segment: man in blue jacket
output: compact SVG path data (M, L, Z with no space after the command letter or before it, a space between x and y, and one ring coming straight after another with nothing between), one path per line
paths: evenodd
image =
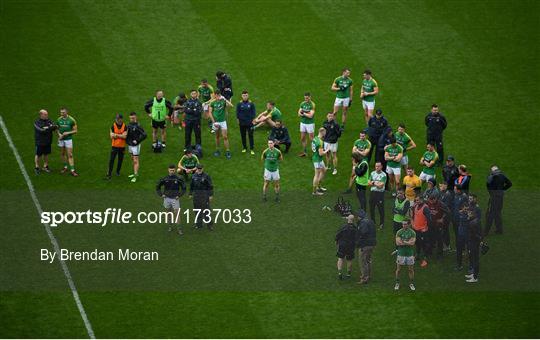
M242 93L242 100L237 104L236 109L236 115L238 120L240 131L243 148L242 153L247 153L246 136L246 132L249 137L250 150L250 154L254 156L254 140L253 135L252 122L256 115L256 111L255 104L250 101L248 91L244 90Z

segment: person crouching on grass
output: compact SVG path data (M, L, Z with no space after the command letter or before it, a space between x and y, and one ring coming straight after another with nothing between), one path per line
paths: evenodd
M108 171L105 178L110 181L116 157L118 156L118 160L117 164L116 175L120 177L120 171L122 166L124 155L126 143L127 132L127 128L123 120L123 114L117 114L110 130L110 135L112 147L110 155Z
M414 253L414 249L416 241L416 234L414 230L410 228L410 224L409 220L404 220L402 223L402 228L398 230L395 236L395 241L397 248L397 255L395 277L395 283L394 290L399 290L400 286L400 271L402 266L408 266L409 287L412 291L416 290L414 282L414 266L415 260Z
M274 182L275 197L275 201L278 202L280 201L279 193L280 195L280 181L279 166L279 162L283 160L283 156L280 150L275 147L273 140L268 140L268 148L264 150L261 156L261 161L264 161L264 172L263 195L263 201L267 202L267 191L269 183L272 181Z
M172 212L174 217L172 222L178 227L178 234L183 236L183 232L181 228L179 216L180 204L179 198L186 192L186 186L183 180L176 173L176 168L174 164L168 166L168 176L161 178L156 186L156 193L163 198L163 204L165 209ZM169 232L173 230L172 226L169 226Z
M312 152L313 150L312 160L314 167L313 188L312 195L317 196L323 195L327 190L320 185L322 181L326 172L326 168L324 162L324 156L330 151L324 149L323 139L327 131L323 128L319 128L318 136L313 139L312 144Z
M185 181L188 182L189 176L196 172L196 167L199 163L199 160L197 156L193 154L191 147L188 147L184 152L184 154L181 158L178 164L178 169L177 171L179 175L183 175Z
M345 259L346 265L347 271L346 278L350 278L352 269L352 261L355 256L356 232L356 227L354 223L355 216L351 214L346 217L347 223L342 226L338 231L335 237L335 239L337 250L337 254L338 259L337 261L338 279L343 281L343 265Z

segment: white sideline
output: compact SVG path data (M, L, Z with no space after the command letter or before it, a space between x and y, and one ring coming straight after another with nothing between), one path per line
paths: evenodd
M19 154L13 142L1 115L0 118L0 125L7 141L16 159L20 169L20 171L24 178L28 187L31 197L40 217L42 213L42 209L29 176L26 170ZM89 338L95 339L95 336L92 327L81 301L76 287L66 263L62 260L59 260L62 269L66 278L76 304L87 331ZM48 236L53 247L58 255L60 252L60 248L57 240L53 234L48 223L43 223Z

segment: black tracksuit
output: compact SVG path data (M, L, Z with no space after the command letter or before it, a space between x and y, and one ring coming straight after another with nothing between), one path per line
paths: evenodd
M362 210L366 211L366 193L367 187L363 185L356 183L356 191L360 206ZM360 163L355 167L354 171L356 176L361 177L369 170L369 166L364 163Z
M323 123L323 128L325 128L326 132L324 139L324 142L333 144L338 142L338 140L341 136L342 130L338 123L334 120L330 121L326 119Z
M118 147L112 146L110 156L107 175L111 176L113 170L115 158L118 157L117 167L116 172L117 175L120 175L121 168L123 163L125 148L126 147ZM114 132L114 127L115 123L118 128L121 128L122 125L118 125L115 121L111 127L111 132L115 133ZM127 125L126 127L126 132L127 130Z
M53 121L49 119L37 119L34 123L35 136L36 154L38 156L50 154L51 150L51 146L53 137L53 133L57 127Z
M474 278L477 278L479 273L480 251L480 244L482 240L481 215L481 210L477 205L472 207L471 208L473 217L470 219L468 233L468 239L467 246L469 253L469 266L473 273Z
M254 150L254 140L252 126L252 122L256 115L256 111L255 104L250 101L240 101L236 107L236 114L239 124L240 132L243 148L243 149L247 149L246 134L249 136L249 140L250 150Z
M431 112L426 115L425 120L425 124L427 128L426 135L427 143L435 142L435 146L439 157L437 162L441 165L444 158L443 137L443 132L447 126L447 122L445 117L441 113L435 114Z
M184 105L185 119L185 148L191 147L191 136L193 131L195 135L195 144L202 145L201 136L201 118L203 110L202 103L197 99L190 98Z
M379 138L377 146L377 149L375 157L375 161L377 162L381 162L382 166L385 171L386 167L387 162L384 156L385 152L384 148L392 142L391 139L391 135L392 137L391 130L392 131L390 127L387 127Z
M174 198L180 197L184 194L186 190L186 186L183 179L174 173L173 175L169 175L164 177L160 179L156 186L156 191L157 195L161 197L161 196L165 195L166 197L176 199Z
M357 230L354 224L350 223L347 223L340 228L337 232L335 237L335 241L337 246L337 252L336 256L339 258L345 258L346 260L350 260L354 259L355 253L356 236Z
M213 188L212 180L210 176L204 172L200 174L196 172L192 175L189 193L193 198L193 205L194 209L202 209L200 210L210 209L210 197L214 195ZM203 219L209 215L202 212L198 214L198 217L195 222L197 227L202 227ZM213 222L210 218L210 222L207 224L210 228L213 224Z
M231 77L227 74L223 74L221 78L217 80L216 86L220 91L223 96L228 100L229 100L233 97L232 81Z
M490 196L486 216L485 234L486 236L489 232L494 221L495 223L497 233L503 233L502 214L504 192L512 186L512 182L498 169L488 176L486 186Z
M291 142L287 127L281 126L280 128L274 127L272 129L269 136L269 139L276 141L277 141L276 147L281 150L280 145L284 144L286 148L285 151L286 154L289 150L291 146Z
M131 122L127 125L127 129L126 144L130 146L136 146L138 145L147 138L147 134L139 123L137 122L131 123Z
M459 172L457 167L454 163L452 166L446 165L443 167L442 171L442 175L446 183L447 183L448 189L451 192L453 192L455 181L459 176ZM440 154L439 157L441 157Z
M378 119L376 115L369 119L368 124L368 136L372 146L367 157L368 157L368 163L371 159L372 154L377 147L380 138L383 134L385 130L389 125L385 117L382 114Z

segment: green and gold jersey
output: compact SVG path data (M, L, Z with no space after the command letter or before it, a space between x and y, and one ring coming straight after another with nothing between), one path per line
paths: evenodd
M403 147L400 145L396 143L396 145L391 144L387 146L385 151L392 157L398 156L398 155L403 153ZM388 160L387 165L392 168L399 168L400 166L400 162L398 161L389 161Z
M191 155L193 156L189 157L186 155L185 155L181 158L180 163L184 168L190 169L194 168L199 164L199 160L197 156L193 154Z
M266 170L273 172L278 170L279 168L279 162L281 155L281 151L276 148L272 149L268 148L267 149L263 151L264 166Z
M396 236L397 237L398 237L403 241L408 241L416 237L416 232L410 227L406 229L402 228L397 231ZM397 255L407 257L414 256L414 245L399 245L401 246L397 246Z
M270 111L271 110L267 110L267 113L271 113L271 117L272 121L281 120L282 120L282 114L280 110L276 107L275 107Z
M405 155L411 141L411 139L409 135L405 132L401 133L399 131L395 133L394 134L394 135L398 144L402 146L403 150L403 154Z
M311 146L312 144L312 152L313 150L312 160L315 164L316 163L323 161L323 156L321 156L319 155L319 151L322 147L323 149L323 142L317 135L312 141Z
M371 143L368 139L362 140L363 139L358 139L354 142L354 146L360 151L362 151L369 150L371 147Z
M212 95L214 92L214 90L212 86L208 84L207 86L199 85L197 89L197 90L199 94L199 100L204 103L210 100Z
M216 122L224 122L226 119L226 102L224 98L220 98L222 99L218 99L211 102L210 105L212 108L212 115L214 118Z
M340 76L341 77L337 77L334 81L334 84L339 88L340 88L336 93L336 97L339 98L349 98L350 96L350 88L353 84L353 80L351 78Z
M434 161L436 162L438 159L438 155L436 151L426 151L423 155L424 160L429 162ZM429 175L434 175L435 173L435 166L429 167L428 167L424 165L422 172Z
M364 79L362 83L362 88L363 92L373 92L375 88L379 87L378 86L377 81L376 83L375 79L372 78L368 80ZM371 95L363 97L363 100L367 102L371 102L375 101L375 95Z
M300 109L301 109L303 113L308 113L312 110L315 110L315 103L312 101L306 102L308 101L303 101L300 105ZM301 123L308 124L313 124L314 122L314 117L310 118L303 116L301 118Z
M65 118L61 116L57 119L56 123L58 126L58 132L60 133L69 132L73 131L74 126L77 124L75 119L71 116L69 115ZM73 135L74 134L71 134L64 137L63 136L63 140L71 140Z

